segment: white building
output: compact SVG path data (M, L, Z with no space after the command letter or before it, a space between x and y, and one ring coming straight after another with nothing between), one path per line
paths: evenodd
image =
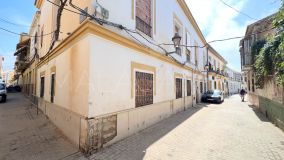
M55 125L82 150L86 152L109 145L176 113L192 107L201 100L201 94L207 87L207 77L204 69L207 59L207 48L202 47L207 43L184 0L124 0L108 1L74 0L72 4L65 7L77 11L71 6L75 5L88 13L102 19L92 19L64 10L62 15L60 35L56 42L55 47L50 50L50 46L53 36L43 36L56 29L56 16L58 7L45 0L37 0L35 5L40 10L37 21L39 30L31 36L41 36L34 42L39 43L38 53L40 58L36 70L36 94L39 106ZM177 49L173 46L172 38L177 34L181 37L181 44L194 47L181 47L181 52L171 53ZM58 0L54 0L54 4L60 2Z
M241 73L234 70L228 67L226 67L225 71L227 74L228 90L229 95L235 94L239 93L239 92L242 88L242 75Z

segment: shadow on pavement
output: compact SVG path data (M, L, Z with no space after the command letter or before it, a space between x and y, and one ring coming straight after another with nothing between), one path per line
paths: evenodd
M257 108L257 107L253 105L249 105L250 109L251 107L252 109L259 119L264 122L270 122L268 118L266 118L264 114L258 109L260 108Z
M91 159L100 160L115 159L119 159L124 160L131 159L142 160L144 157L146 153L147 148L153 144L166 135L181 124L186 120L190 118L204 107L207 107L207 104L198 104L197 107L193 107L185 111L179 113L159 122L127 138L115 143L110 146L105 148L94 154L89 157ZM115 156L114 153L118 153ZM135 157L132 156L135 155Z

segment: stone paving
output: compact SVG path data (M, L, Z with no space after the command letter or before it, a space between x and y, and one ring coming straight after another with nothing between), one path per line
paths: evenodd
M147 129L104 149L89 157L89 159L96 160L139 160L143 159L150 160L284 160L284 133L272 124L261 114L256 110L248 106L247 102L242 103L239 96L233 96L225 101L223 104L206 104L178 114L167 119Z
M20 94L10 94L7 103L0 103L0 160L85 160L85 159L98 160L184 160L284 160L284 133L272 124L261 114L254 109L249 107L247 103L241 103L238 95L225 100L224 104L204 104L173 116L113 145L101 150L87 158L80 153L42 114L36 115L36 111L24 97Z
M35 107L31 107L31 105L27 99L21 94L17 93L13 93L8 95L7 103L0 103L0 160L48 160L71 159L80 159L74 155L81 155L75 147L67 140L62 135L56 128L53 124L48 121L45 116L40 113L38 116ZM81 159L85 159L82 156Z

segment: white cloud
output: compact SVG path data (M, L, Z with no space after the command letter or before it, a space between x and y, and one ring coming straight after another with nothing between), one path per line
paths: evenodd
M227 38L236 36L240 36L244 35L245 31L247 25L253 21L248 21L244 24L241 24L236 21L236 17L240 14L222 3L218 0L186 0L189 7L201 29L205 33L205 37L208 42L212 40ZM228 66L240 71L240 61L239 48L239 44L240 38L235 40L231 40L229 41L212 43L211 45L229 62ZM241 10L244 5L246 4L247 0L239 1L229 1L227 0L226 3L231 4L235 8Z

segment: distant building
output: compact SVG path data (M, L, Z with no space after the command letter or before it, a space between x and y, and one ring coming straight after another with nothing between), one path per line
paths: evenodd
M15 76L14 72L15 74L14 70L10 70L12 71L5 71L2 73L2 77L3 81L5 81L7 85L12 85L14 81L14 74Z
M3 69L3 67L4 57L0 55L0 81L2 79Z
M242 86L241 83L242 85L242 75L241 73L234 70L228 67L226 67L225 71L227 74L228 91L229 96L230 95L239 93L240 90Z

